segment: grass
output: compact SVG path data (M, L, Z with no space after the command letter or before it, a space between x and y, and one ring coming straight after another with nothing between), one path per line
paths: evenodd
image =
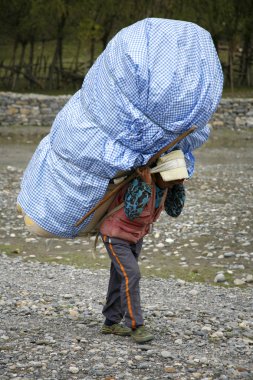
M236 88L233 90L232 90L226 86L223 90L222 98L253 98L253 87L244 87Z
M24 243L7 245L0 244L0 252L4 253L10 257L23 257L24 261L32 261L51 264L58 264L69 265L74 267L83 269L84 268L92 270L105 269L109 271L110 265L110 261L107 255L96 253L96 258L93 257L89 246L87 246L87 250L82 249L82 250L71 251L64 248L58 251L52 247L48 253L46 250L44 245L36 245L36 254L33 254L35 250ZM152 254L151 260L148 263L144 260L140 260L140 266L141 272L144 277L157 277L165 279L171 278L178 279L188 282L193 283L195 282L224 287L230 287L234 286L233 281L233 277L228 273L224 273L226 279L226 283L214 283L213 280L217 273L217 267L212 267L209 261L202 261L200 266L196 267L193 263L185 268L180 266L178 257L172 255L168 258L164 255L160 253ZM150 269L146 267L150 265ZM240 274L244 274L242 270Z

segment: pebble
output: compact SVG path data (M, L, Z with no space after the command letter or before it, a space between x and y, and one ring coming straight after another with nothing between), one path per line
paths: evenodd
M195 296L199 293L198 290L194 289L193 289L189 291L189 294Z
M226 258L235 257L235 253L233 252L225 252L224 254L224 258Z
M174 243L174 239L170 238L166 238L165 241L165 242L170 244Z
M253 275L252 274L248 274L246 277L245 281L248 283L253 283Z
M172 357L171 352L167 351L161 351L161 356L164 358L173 358L173 355Z
M218 339L224 338L223 337L224 335L222 331L218 331L214 332L212 335L211 333L211 338Z
M149 362L141 362L143 363L139 363L137 366L137 368L142 369L148 369L150 365Z
M69 372L73 374L77 374L79 372L79 368L75 367L76 366L72 366L70 367L69 368Z
M214 282L218 283L223 282L227 281L226 280L225 275L222 273L218 273L215 277Z

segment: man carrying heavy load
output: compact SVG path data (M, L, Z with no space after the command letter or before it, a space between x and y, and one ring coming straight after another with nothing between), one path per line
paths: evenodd
M173 208L174 200L180 198L176 189L180 189L179 194L183 195L182 180L193 175L195 160L192 151L202 145L208 138L210 130L207 124L218 106L222 94L223 80L221 65L210 34L198 25L189 22L152 18L147 18L121 30L110 42L86 75L81 89L74 94L56 117L50 132L41 142L24 173L18 203L31 230L35 225L37 232L40 228L43 235L71 238L78 236L92 224L94 207L105 195L110 181L122 172L127 173L146 165L152 157L194 126L196 130L169 148L161 158L176 152L183 154L187 175L160 180L172 168L157 169L161 176L147 169L139 169L139 178L118 193L110 209L116 205L120 209L105 220L101 227L104 242L112 261L112 271L107 303L104 309L106 320L103 332L119 332L119 320L124 317L134 339L139 342L153 338L145 330L138 300L139 277L137 260L143 236L147 233L147 228L158 216L165 202L165 209ZM170 180L181 181L171 188ZM129 269L124 254L131 262ZM125 203L124 207L119 206L122 199ZM119 292L122 306L119 310ZM117 301L113 297L114 287ZM85 220L82 215L90 215ZM172 170L179 171L177 166Z
M106 318L101 331L104 334L112 334L124 336L131 335L137 343L143 343L152 340L154 336L145 328L140 302L140 291L139 287L140 273L138 262L144 236L149 233L153 224L158 218L164 208L168 215L175 217L180 216L185 200L184 179L188 178L183 152L178 149L160 158L157 164L153 169L146 168L138 170L139 176L119 191L108 211L108 216L101 225L100 230L102 238L111 260L110 277L106 303L102 311ZM124 318L125 326L119 323Z

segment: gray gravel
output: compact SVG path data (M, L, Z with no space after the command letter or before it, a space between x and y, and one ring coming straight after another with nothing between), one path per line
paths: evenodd
M0 206L1 210L0 229L0 379L32 379L36 380L93 379L109 380L132 379L222 380L253 379L253 263L252 206L253 202L252 181L253 164L252 149L252 132L237 133L216 131L210 144L196 153L198 157L195 178L187 183L187 205L181 217L176 220L168 219L163 215L152 233L146 238L140 264L144 275L141 283L144 314L147 324L156 336L150 344L139 346L128 337L102 336L99 331L103 320L101 313L106 294L109 262L100 243L96 260L91 257L92 239L58 240L49 241L30 236L15 211L15 202L23 170L36 146L17 144L15 139L0 141ZM28 136L24 133L22 139L33 139L32 134Z
M104 300L108 277L107 270L93 271L82 269L76 269L70 266L44 264L33 262L26 262L21 258L12 259L1 254L0 311L1 318L0 337L0 376L2 380L15 379L152 379L209 379L253 379L253 324L252 289L226 289L199 284L190 284L180 280L142 279L141 285L143 298L143 307L146 323L155 334L155 340L148 345L137 345L128 337L103 336L99 331L102 321L101 310Z

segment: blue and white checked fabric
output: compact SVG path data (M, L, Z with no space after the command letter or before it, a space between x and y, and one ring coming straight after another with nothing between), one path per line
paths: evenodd
M177 145L185 154L189 175L194 173L194 158L192 152L207 140L210 131L206 125L217 107L222 93L223 77L219 60L209 33L195 24L182 21L148 18L121 30L110 42L105 50L98 58L86 76L81 89L76 92L56 117L49 135L44 138L35 152L24 174L18 201L25 212L42 227L52 233L62 237L74 237L91 220L89 219L76 229L75 223L103 197L110 179L120 170L126 170L145 164L155 153L193 125L197 126L197 130Z

